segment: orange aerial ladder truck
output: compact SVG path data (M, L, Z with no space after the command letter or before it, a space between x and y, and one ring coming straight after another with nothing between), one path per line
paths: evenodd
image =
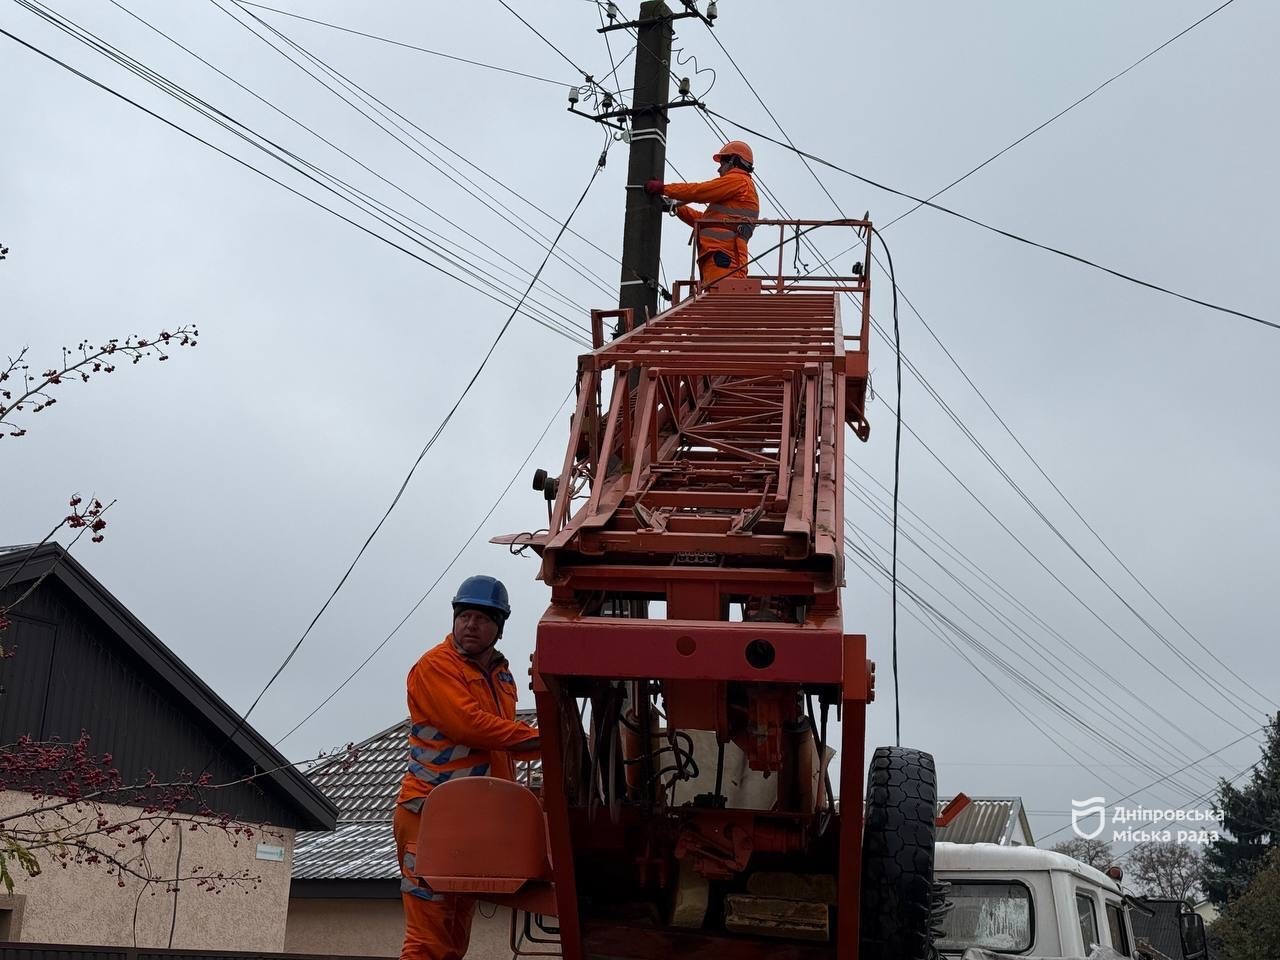
M866 441L872 225L865 220L756 222L753 247L779 240L751 264L767 273L702 286L695 280L677 282L670 309L656 310L662 205L638 186L662 174L668 109L697 102L667 100L672 20L698 12L673 13L659 0L646 0L639 20L603 27L637 31L636 74L632 108L597 113L596 121L629 120L630 155L620 308L592 313L593 350L578 359L576 404L561 465L534 478L547 503L547 529L497 540L536 552L551 602L539 622L530 672L542 747L540 795L522 785L483 777L452 779L434 790L424 803L416 869L433 889L477 896L512 907L512 950L518 955L649 960L691 956L731 960L914 960L931 956L931 926L945 906L932 878L937 795L932 757L916 750L884 746L865 759L865 712L876 685L863 634L847 631L842 607L845 427ZM858 237L857 259L844 276L787 274L783 249L818 229ZM856 308L845 333L844 298ZM696 230L726 225L703 217Z
M536 550L552 599L538 626L531 673L543 750L541 801L523 785L474 777L452 781L433 791L424 809L419 866L432 888L480 894L555 921L554 948L529 918L512 942L518 953L656 960L670 956L910 959L928 956L936 802L932 759L917 750L882 747L873 753L864 796L864 719L876 679L863 634L846 633L841 602L845 425L867 438L870 223L844 220L821 225L862 235L861 260L850 276L787 276L780 260L772 275L720 282L711 290L681 281L671 308L636 326L630 309L592 312L594 351L579 357L576 406L560 471L534 478L550 508L547 530L500 539ZM761 221L756 233L813 230L816 222ZM843 331L841 301L847 293L859 307L850 337ZM828 741L831 711L840 719L838 744ZM605 343L606 326L616 319L623 335Z

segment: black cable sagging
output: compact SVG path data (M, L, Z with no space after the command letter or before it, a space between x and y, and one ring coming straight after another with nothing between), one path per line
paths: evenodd
M745 132L781 147L882 191L910 200L1011 240L1081 264L1142 287L1215 311L1245 319L1280 331L1280 323L1179 292L1110 267L1083 256L1019 235L953 209L916 196L907 192L872 179L708 109L706 112L721 119Z

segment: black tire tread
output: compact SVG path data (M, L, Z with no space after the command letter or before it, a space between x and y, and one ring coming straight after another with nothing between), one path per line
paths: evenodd
M936 771L932 755L919 750L897 747L880 747L874 752L868 772L861 883L861 960L927 960L932 954L930 919L936 828Z

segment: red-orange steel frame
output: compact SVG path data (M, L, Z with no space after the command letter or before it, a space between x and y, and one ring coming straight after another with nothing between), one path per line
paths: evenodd
M614 860L632 865L637 886L664 882L672 855L667 840L723 829L754 837L756 853L835 860L839 900L834 943L788 949L793 956L856 957L866 705L873 693L864 636L845 633L841 608L845 423L864 439L868 360L870 224L862 221L767 221L780 235L831 225L857 232L866 241L861 272L847 277L798 278L782 273L721 282L707 292L690 283L675 306L638 327L624 311L593 311L594 351L579 357L577 402L564 458L552 492L548 531L498 539L530 546L542 557L540 576L552 589L551 604L539 623L532 673L543 748L543 803L547 817L563 956L573 960L592 954L654 958L687 949L713 949L731 958L769 955L769 943L697 932L628 927L592 915L592 885ZM747 690L759 718L783 717L802 692L819 695L842 712L840 796L845 801L834 824L812 809L765 813L666 806L665 795L628 796L615 784L608 815L595 808L596 770L582 770L583 749L600 749L599 730L585 738L576 703L626 686L643 694L645 716L651 690L662 690L673 727L681 699L701 711L727 690ZM730 603L751 603L753 598L784 598L791 615L769 622L729 620ZM860 311L850 335L842 329L841 294L851 294ZM711 704L706 707L722 743L735 733ZM605 344L606 321L615 321L625 333ZM646 616L653 601L666 601L665 618Z

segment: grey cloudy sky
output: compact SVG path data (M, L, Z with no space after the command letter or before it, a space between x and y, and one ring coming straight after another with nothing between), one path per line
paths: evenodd
M501 325L508 311L0 37L0 89L4 89L0 237L13 251L0 268L0 353L29 345L37 365L57 358L60 345L197 323L199 347L86 386L68 385L26 438L3 441L0 542L38 538L75 490L119 499L105 544L77 547L81 560L229 702L244 710L333 587ZM1271 700L1280 696L1276 617L1278 331L1152 293L923 209L887 232L902 290L1082 514L1194 635ZM1274 278L1278 8L1265 0L1240 0L941 198L961 211L1217 303L1280 321ZM1072 3L722 2L717 34L800 147L917 195L935 191L1213 8L1201 0ZM1032 653L908 542L900 559L949 594L998 641L938 603L988 645L1005 644L1046 671L1037 684L1096 682L1108 706L1061 694L1064 708L1166 773L1262 724L1261 701L1246 715L1175 657L1040 523L909 376L903 403L906 420L1032 552L1177 687L1096 620L1007 536L909 435L903 449L902 500L1080 650L1035 627ZM498 4L280 2L280 6L352 28L557 80L562 86L513 77L258 10L261 17L559 221L581 193L601 148L601 130L563 110L574 70ZM497 497L570 388L577 346L520 316L351 579L251 721L276 740L329 693L409 611ZM122 0L123 4L413 195L397 192L107 2L59 0L53 7L261 132L452 239L458 222L522 271L541 261L542 240L486 208L233 21L231 0ZM917 623L904 605L900 627L903 739L938 755L944 792L1025 796L1040 834L1061 825L1070 798L1122 794L1156 777L1099 744L980 659L976 670ZM546 595L531 561L484 543L488 535L538 527L542 508L524 472L452 572L399 634L334 701L283 745L297 759L400 720L406 667L447 629L447 600L458 579L478 569L504 577L517 605L504 648L522 671ZM903 351L1101 574L1202 669L1241 689L1134 585L1031 468L905 305ZM0 25L315 197L319 190L7 0L3 0ZM867 633L881 672L868 741L893 742L886 596L851 564L845 627ZM706 69L693 84L715 111L770 132L770 121L700 24L683 21L678 41ZM600 77L610 71L594 2L527 2L518 8L577 63ZM611 305L617 263L572 236L543 279L582 308ZM757 142L757 170L794 216L835 216L831 203L792 154ZM626 163L618 146L573 224L605 251L619 249ZM673 114L669 159L690 180L711 176L717 139L689 110ZM910 205L839 174L818 169L843 209L886 223ZM1140 800L1171 804L1257 758L1247 741ZM891 412L877 401L872 442L850 450L876 479L891 481ZM686 231L673 220L664 235L668 278L688 273ZM1095 768L1087 774L997 694L992 683ZM555 223L483 177L482 184L546 234ZM891 401L892 353L876 340L872 360L878 392ZM889 528L851 498L847 514L883 544ZM530 466L560 462L565 413ZM877 276L874 312L889 320L889 285ZM1158 728L1146 736L1120 710Z

